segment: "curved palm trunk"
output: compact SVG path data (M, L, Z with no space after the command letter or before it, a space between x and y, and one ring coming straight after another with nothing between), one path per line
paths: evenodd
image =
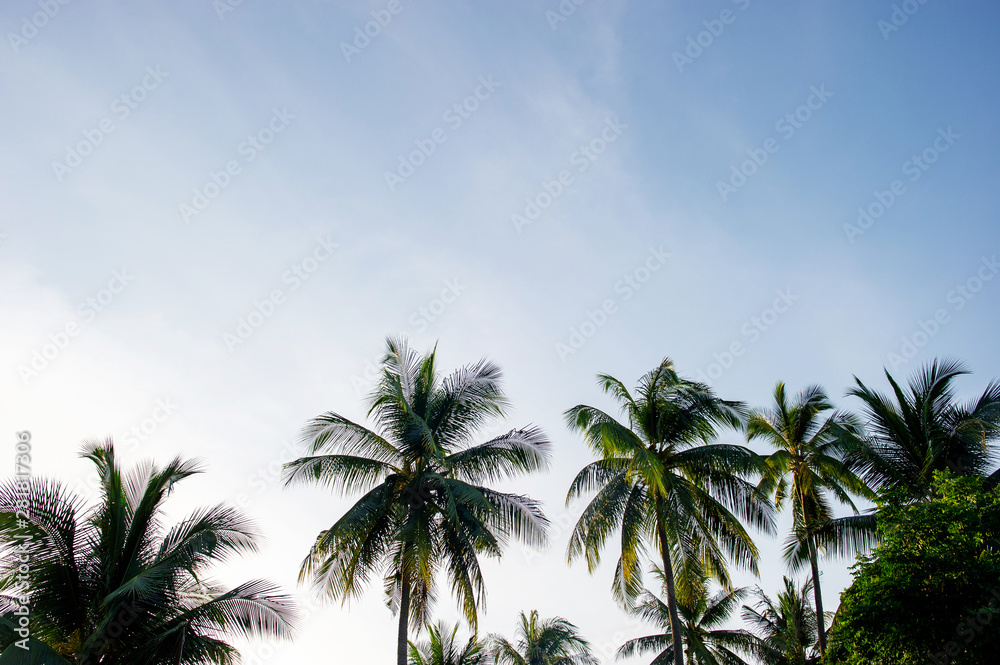
M811 534L806 537L810 540L808 544L813 580L815 604L817 616L818 633L821 656L825 656L827 642L825 628L825 618L822 601L817 554L815 543Z
M676 595L670 552L665 530L662 524L658 524L657 529L663 563L664 574L667 590L667 597L675 665L684 665L683 650L683 644L681 634L681 624L677 608Z
M401 594L399 610L398 640L397 651L397 665L407 665L407 650L408 642L407 637L409 606L410 602L410 584L408 571L404 568L401 577Z

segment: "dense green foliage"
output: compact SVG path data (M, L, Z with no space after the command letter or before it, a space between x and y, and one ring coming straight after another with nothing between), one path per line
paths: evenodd
M946 472L937 472L931 486L931 496L924 502L906 504L907 488L895 493L881 508L879 524L883 542L868 556L862 556L854 568L854 582L844 593L826 662L832 665L923 665L929 663L965 665L992 665L1000 652L1000 490L985 490L983 480L972 477L956 477Z
M44 644L73 665L154 665L235 663L239 654L225 639L237 636L289 637L294 616L289 598L264 581L255 580L226 591L211 583L206 575L213 565L225 562L237 554L255 551L257 537L253 526L238 511L224 505L199 509L168 530L162 522L163 505L173 485L200 471L197 463L176 459L162 468L147 463L122 473L111 442L86 447L84 454L98 468L101 496L99 504L86 509L83 500L55 481L38 478L0 486L0 544L3 556L0 565L0 612L3 616L0 639L6 655L19 653L13 626L17 625L20 589L31 590L30 617L31 651L48 653L46 663L58 662ZM18 574L25 561L26 579Z

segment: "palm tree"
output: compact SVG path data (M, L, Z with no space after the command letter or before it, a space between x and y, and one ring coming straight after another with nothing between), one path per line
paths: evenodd
M785 558L795 571L808 561L811 568L815 605L821 617L823 613L816 535L818 528L833 518L829 496L859 513L848 492L870 499L876 498L862 480L850 470L841 457L844 436L860 436L860 427L852 416L836 410L824 420L822 416L834 408L820 386L809 386L789 404L784 383L778 382L774 390L774 405L769 409L756 410L750 415L747 425L748 441L762 439L776 450L767 459L769 472L761 484L762 490L769 495L773 494L776 508L780 510L790 501L793 512L793 530L785 544ZM818 636L821 654L826 654L825 626L820 623Z
M751 651L755 641L753 635L744 630L730 630L722 628L738 605L747 595L747 589L720 590L715 596L709 594L706 578L687 584L675 579L675 587L679 588L677 605L681 621L681 637L687 662L693 665L747 665L737 652ZM631 639L619 648L616 658L620 659L651 652L658 652L651 665L668 665L674 661L674 644L668 604L653 593L645 591L635 611L637 615L663 629L663 633ZM656 566L654 573L666 585L662 569Z
M486 484L547 467L550 444L538 428L516 429L480 444L473 441L485 425L504 414L508 403L500 388L501 369L486 360L462 368L442 380L436 372L434 351L421 358L402 341L389 338L382 366L382 376L371 396L369 416L373 416L377 427L372 430L332 411L313 419L302 432L311 454L285 465L285 485L311 481L344 494L361 493L361 498L328 529L320 533L300 569L300 581L308 580L324 596L344 602L361 594L374 574L383 578L392 609L398 613L397 665L406 664L408 625L418 628L427 624L435 597L437 572L445 568L466 620L475 628L486 590L477 555L499 556L510 537L529 544L543 544L547 522L537 502L525 496L495 491Z
M807 579L800 589L791 579L783 577L784 590L777 594L777 602L773 601L758 587L753 593L757 600L753 607L744 605L741 613L744 621L750 624L757 639L752 652L767 665L806 665L818 661L810 658L816 651L818 629L820 624L817 620L817 615L808 599L813 580Z
M496 665L598 665L599 661L592 654L589 643L580 636L576 626L562 618L558 617L542 621L536 610L532 610L529 615L520 612L520 624L516 630L517 640L515 644L500 636L491 636L491 653Z
M758 551L741 520L773 534L775 512L745 475L763 472L763 459L743 446L712 443L720 426L741 427L743 405L718 398L706 385L679 378L670 359L666 359L656 368L642 377L634 397L618 379L599 374L599 385L620 403L628 418L626 426L595 407L579 405L565 412L569 426L583 432L590 448L602 458L581 469L569 489L567 503L586 492L597 491L572 531L567 558L584 555L591 573L600 562L600 551L610 535L620 528L621 553L617 566L613 591L618 601L628 608L642 590L640 561L650 541L658 551L664 572L675 665L682 665L682 631L674 585L675 576L685 579L712 577L729 589L732 585L727 570L727 557L756 573Z
M416 644L409 642L409 665L488 665L489 660L485 644L472 635L463 646L456 638L458 629L457 623L450 631L442 622L428 627L429 641Z
M154 665L236 663L239 652L226 641L230 636L289 637L295 617L289 598L267 582L255 579L227 591L205 578L209 568L238 554L256 551L257 535L252 525L235 509L222 505L197 510L168 530L163 522L163 504L175 484L201 471L198 463L177 458L161 468L146 462L123 474L110 441L86 445L82 455L95 464L100 477L100 503L87 509L83 500L57 481L40 478L10 481L0 486L0 544L5 554L0 565L0 609L6 622L18 622L19 592L25 582L31 591L29 647L48 663L83 665ZM8 642L2 660L24 651ZM22 558L30 562L26 572L18 567Z
M949 469L958 474L988 477L990 484L1000 483L1000 471L996 469L999 451L992 445L1000 436L1000 381L991 381L981 396L963 404L957 403L953 383L958 376L970 373L964 364L954 360L935 360L909 381L908 389L904 390L889 373L885 372L895 400L870 388L855 377L856 386L847 393L862 400L867 420L867 434L856 448L853 460L861 469L871 484L882 489L901 487L915 500L925 500L932 495L931 486L934 472Z

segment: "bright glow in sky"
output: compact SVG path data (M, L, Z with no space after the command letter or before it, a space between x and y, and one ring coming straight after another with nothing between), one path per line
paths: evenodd
M89 465L75 456L84 439L114 435L125 460L202 456L209 472L178 486L170 510L242 497L268 539L262 552L219 574L230 582L263 575L294 589L298 565L312 540L350 504L317 489L280 489L277 465L298 455L297 434L307 419L328 410L363 419L362 395L386 334L405 334L419 351L438 343L440 366L448 370L486 355L503 367L513 413L496 431L534 423L555 443L551 473L510 485L541 499L557 527L545 553L514 551L485 569L489 593L481 631L513 633L517 611L534 609L575 622L609 663L620 642L648 630L617 610L609 592L616 552L610 547L597 574L564 563L568 529L583 505L562 506L570 479L592 457L560 415L578 402L609 407L593 377L606 371L630 385L668 355L683 374L710 380L722 397L765 406L777 379L794 391L819 382L842 407L853 374L882 388L881 367L905 377L933 356L958 355L977 372L958 384L970 396L1000 373L998 231L998 4L924 0L835 2L538 0L497 3L185 0L178 2L7 0L2 4L0 215L0 428L13 462L14 431L32 431L36 470L86 487ZM396 626L376 584L360 602L313 611L294 643L262 650L268 663L392 661ZM772 592L781 584L780 544L790 520L785 516L780 539L760 538L762 578L737 577ZM826 607L850 581L847 561L823 563ZM444 586L441 616L457 616Z

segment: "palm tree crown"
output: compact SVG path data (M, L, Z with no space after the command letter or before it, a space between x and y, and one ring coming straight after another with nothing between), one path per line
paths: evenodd
M486 484L547 467L549 443L538 428L516 429L480 444L473 441L485 425L504 414L507 403L500 388L500 368L486 360L461 368L442 380L436 372L434 351L421 358L401 341L389 338L380 381L372 394L369 414L378 424L373 431L331 411L308 423L302 435L311 454L285 465L285 483L314 482L344 493L361 493L361 498L328 529L320 533L302 565L299 577L327 596L343 601L361 594L373 575L382 578L393 609L399 614L397 664L405 665L407 623L418 628L428 622L435 597L437 572L445 570L465 617L474 628L486 592L477 555L499 556L511 536L531 545L543 543L547 522L537 502L525 496L491 490Z
M586 492L596 491L571 534L568 553L570 560L583 554L592 572L600 561L600 551L610 535L620 528L621 554L616 568L614 592L619 601L628 607L642 590L641 573L643 555L649 542L653 543L663 563L677 665L681 665L681 631L673 579L712 577L730 589L727 558L757 573L757 549L743 522L773 534L775 511L745 476L763 472L763 459L743 446L712 443L720 426L741 427L743 405L718 398L707 386L680 378L668 358L656 368L642 377L634 397L619 380L607 375L598 376L601 387L621 404L627 416L627 426L595 407L580 405L565 412L570 426L583 432L590 448L602 458L581 469L570 487L566 503Z
M440 623L428 627L429 639L419 644L410 643L409 658L409 665L488 665L489 658L485 643L479 641L474 634L463 644L457 639L458 624L454 625L450 631L444 624Z
M963 404L956 401L953 383L958 376L969 373L964 364L954 360L935 360L909 381L908 389L902 388L886 370L886 375L895 400L870 388L855 377L856 386L847 393L862 400L868 423L868 432L855 452L854 459L871 483L879 488L902 487L915 499L923 500L931 496L931 486L934 472L949 469L958 474L988 477L992 485L1000 480L1000 472L997 468L998 452L993 444L1000 436L1000 381L991 381L981 396Z
M540 620L537 610L532 610L530 614L520 613L520 623L517 629L517 640L515 644L500 636L492 636L490 650L496 665L598 665L599 661L593 656L588 642L580 636L576 626L562 618L558 617L546 620Z
M808 598L812 588L812 580L808 579L801 587L797 587L791 579L783 577L784 589L778 593L776 602L758 588L752 593L758 601L752 606L743 606L742 617L751 627L758 639L752 652L767 665L802 665L817 662L809 658L818 651L817 646L818 625L817 616Z
M753 411L747 423L748 440L762 439L776 450L767 458L768 472L761 484L762 490L769 495L773 493L776 507L780 510L790 501L793 512L793 530L785 544L785 557L794 570L808 563L811 567L816 606L822 616L822 598L820 587L816 533L818 529L834 518L829 496L857 511L849 492L874 500L874 495L860 478L853 473L841 457L845 437L858 437L861 428L849 414L835 411L823 420L823 415L834 408L820 386L810 386L789 403L783 383L779 382L774 389L774 405L770 409ZM821 651L825 652L825 626L820 625L819 640Z
M154 665L236 663L239 652L225 640L231 636L289 637L295 617L289 598L266 581L254 580L227 591L208 581L205 574L214 564L227 561L236 554L256 551L257 534L249 521L233 508L224 505L199 509L169 529L162 522L163 503L174 485L200 471L198 463L176 459L161 469L146 462L126 474L121 471L111 442L86 445L83 455L96 465L100 479L101 503L87 510L82 499L56 481L33 477L23 485L11 482L0 486L0 540L6 556L16 547L28 556L28 585L31 590L31 650L48 655L45 662L83 665ZM16 606L14 589L20 587L16 557L4 556L0 565L0 611L9 621Z
M723 628L730 616L747 595L747 589L741 588L710 594L706 579L691 581L686 587L678 585L678 609L681 621L681 637L687 662L691 665L747 665L739 653L753 650L754 636L744 630L734 630ZM620 647L617 654L619 659L652 652L658 653L650 665L668 665L674 661L674 645L670 622L670 614L667 602L650 592L645 590L635 611L637 615L663 629L663 633L631 639ZM656 567L655 572L666 587L662 569Z

